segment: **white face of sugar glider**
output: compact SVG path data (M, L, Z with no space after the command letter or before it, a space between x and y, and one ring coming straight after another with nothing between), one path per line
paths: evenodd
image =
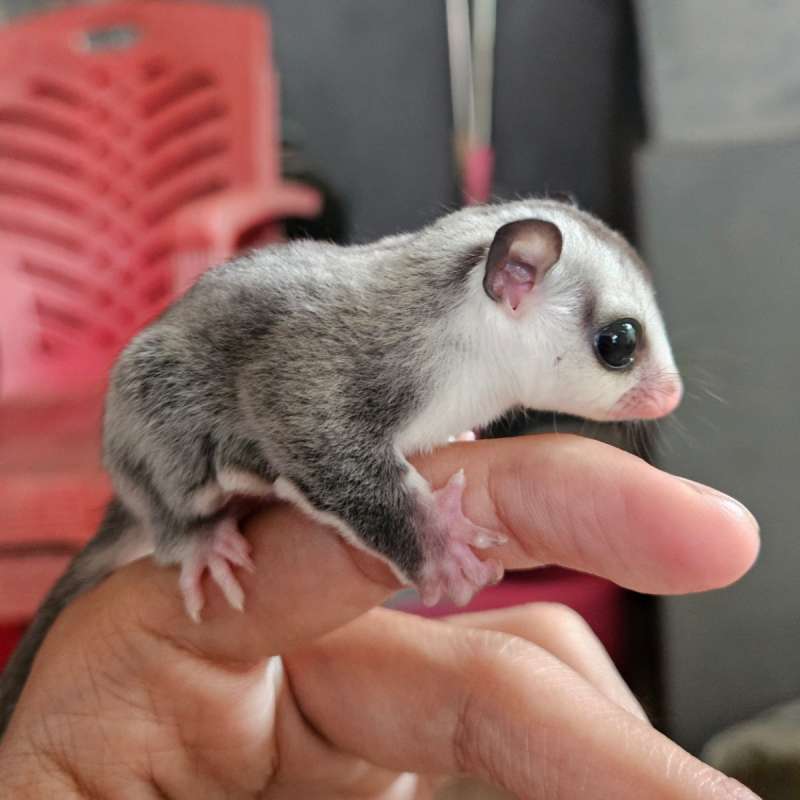
M516 377L522 404L533 408L557 411L597 420L623 420L656 418L668 414L680 403L682 387L648 272L629 243L594 218L569 206L551 203L536 209L537 216L503 224L496 233L487 258L482 288L494 302L497 357L505 361L511 355L519 370Z

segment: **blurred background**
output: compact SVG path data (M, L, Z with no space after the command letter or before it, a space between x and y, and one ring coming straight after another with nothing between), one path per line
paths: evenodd
M398 0L275 0L238 6L148 0L83 5L0 0L0 662L5 658L45 590L95 525L109 490L98 464L98 433L104 375L122 344L205 269L245 247L299 235L356 243L419 226L466 201L565 192L636 242L652 266L688 395L677 415L643 437L560 419L559 430L578 429L629 447L668 470L705 482L744 500L761 522L764 543L758 566L734 587L702 596L660 599L633 596L595 579L553 569L516 577L477 598L479 608L541 598L565 601L585 614L665 732L770 798L800 798L800 664L800 483L800 367L796 352L800 238L800 7L792 0L559 0L440 0L411 4ZM533 417L498 427L497 434L552 428L552 418ZM400 597L397 604L416 611L414 597Z

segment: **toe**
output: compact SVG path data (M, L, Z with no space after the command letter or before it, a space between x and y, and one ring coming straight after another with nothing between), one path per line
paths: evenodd
M503 579L505 572L504 567L501 562L495 559L489 559L483 563L487 571L487 577L484 585L496 585Z
M235 577L226 559L212 555L209 559L208 564L212 577L215 582L220 588L229 604L238 611L242 611L244 607L244 593L239 583Z
M190 565L184 565L181 571L181 575L179 581L179 585L183 598L186 611L189 617L195 622L199 622L201 613L204 603L204 597L201 585L201 574Z
M249 552L249 546L246 541L242 538L243 545L235 542L229 539L218 540L215 544L214 549L215 553L230 562L250 572L255 572L255 566Z
M502 545L508 543L508 538L504 535L498 532L485 528L480 527L466 521L466 523L461 531L459 531L461 539L472 546L481 549L487 549L496 546Z
M463 469L453 474L444 487L434 492L434 498L438 512L447 519L457 520L462 515L461 508L462 497L465 485L465 477Z
M420 596L423 604L428 607L436 606L441 598L441 587L438 580L430 580L420 587Z

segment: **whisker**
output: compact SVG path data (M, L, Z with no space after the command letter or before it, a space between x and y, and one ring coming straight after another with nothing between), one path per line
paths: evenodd
M705 394L715 400L724 405L729 405L728 401L707 387L702 387Z
M697 446L697 438L692 434L687 425L680 417L676 416L672 418L672 423L678 434L682 436L684 441L689 447L693 448Z

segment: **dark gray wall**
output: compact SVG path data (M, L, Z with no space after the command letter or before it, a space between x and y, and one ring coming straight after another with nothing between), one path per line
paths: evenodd
M451 114L444 0L410 3L405 0L266 0L265 5L272 17L275 54L283 85L283 109L289 134L299 131L309 155L350 206L354 240L362 240L421 225L455 203L457 195L453 177L450 134ZM498 4L496 65L495 139L497 154L497 192L503 196L550 191L574 191L583 205L620 224L624 215L624 164L629 140L624 134L629 119L631 71L625 60L631 49L624 2L584 0L502 0Z
M761 522L763 547L756 568L730 590L662 601L664 681L670 732L688 747L697 748L718 729L788 698L800 696L800 414L797 400L800 389L797 326L800 297L798 188L800 181L800 60L796 41L800 10L795 0L774 0L767 5L746 0L673 1L637 0L651 141L640 162L640 214L643 245L656 270L664 310L689 391L678 416L684 433L667 424L668 444L660 449L664 467L721 488L747 502Z
M452 187L449 132L449 94L447 53L444 46L445 28L444 2L416 3L412 12L407 2L386 1L367 3L362 0L272 0L266 4L272 18L275 55L282 80L283 113L289 136L298 131L308 155L350 207L353 239L364 240L403 228L419 226L452 200Z
M657 272L662 303L678 360L686 379L687 399L677 415L682 430L665 423L669 444L661 448L661 464L668 470L705 482L742 499L754 511L762 526L763 547L755 569L731 589L663 601L664 679L670 732L683 744L696 750L711 734L772 704L800 694L800 412L800 364L797 341L800 283L797 196L800 173L800 143L764 144L671 149L660 146L644 154L641 162L642 232L644 247Z

